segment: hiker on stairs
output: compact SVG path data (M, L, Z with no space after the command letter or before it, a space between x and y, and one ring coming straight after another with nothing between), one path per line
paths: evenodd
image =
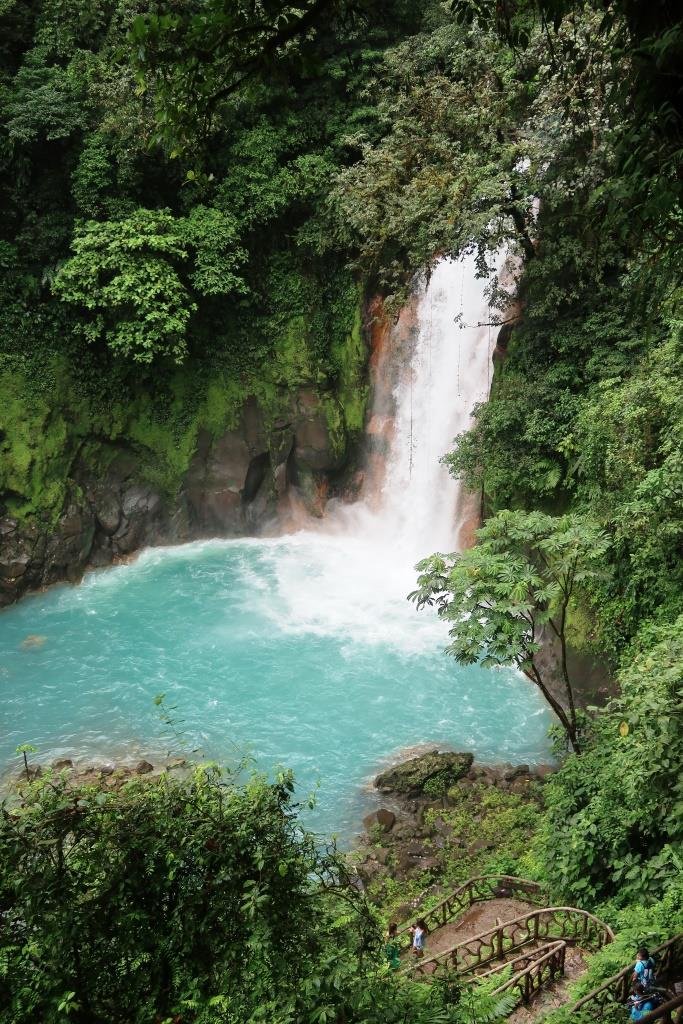
M385 946L385 958L392 970L397 970L401 967L400 952L400 947L397 934L397 924L391 923L388 928L387 939Z
M423 919L419 919L409 929L412 935L412 945L411 952L416 958L420 958L424 955L425 941L428 931L428 927L426 923Z
M641 984L647 990L653 987L656 983L656 967L655 962L645 947L641 947L637 953L637 957L632 976L632 980L633 984Z
M627 1004L631 1008L630 1019L633 1021L641 1020L646 1014L664 1002L664 998L660 993L646 990L645 986L641 983L636 983Z

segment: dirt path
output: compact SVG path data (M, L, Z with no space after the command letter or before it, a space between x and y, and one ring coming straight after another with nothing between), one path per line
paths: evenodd
M430 933L427 939L425 956L430 956L443 951L466 939L496 927L500 923L510 921L538 908L536 905L520 900L509 898L498 898L475 904L458 919Z

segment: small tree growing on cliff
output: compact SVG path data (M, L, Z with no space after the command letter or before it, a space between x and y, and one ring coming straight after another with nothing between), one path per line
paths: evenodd
M435 554L419 563L418 589L408 596L420 607L436 605L439 615L450 623L448 652L462 664L481 663L488 666L515 665L538 687L559 720L574 751L579 750L575 696L567 665L566 618L577 589L602 574L603 557L609 543L606 534L595 525L576 515L555 517L538 512L501 511L477 532L478 544L466 552L447 555ZM558 639L560 648L560 669L565 693L563 700L555 694L539 666L540 631L546 624Z

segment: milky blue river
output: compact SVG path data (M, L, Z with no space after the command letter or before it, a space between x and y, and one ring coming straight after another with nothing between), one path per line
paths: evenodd
M306 818L321 833L353 834L369 801L368 782L382 765L406 748L426 743L473 751L481 760L538 762L548 759L548 716L534 688L514 672L461 667L442 653L446 639L443 623L404 600L415 574L377 557L377 539L357 540L308 532L274 540L207 541L174 548L147 550L132 564L90 574L79 587L61 586L28 598L0 614L0 763L18 765L14 748L27 741L37 746L39 761L66 755L83 761L152 760L197 748L203 756L229 761L249 753L260 770L271 772L280 765L294 769L301 798L318 785L317 806ZM182 741L161 721L153 697L166 692Z

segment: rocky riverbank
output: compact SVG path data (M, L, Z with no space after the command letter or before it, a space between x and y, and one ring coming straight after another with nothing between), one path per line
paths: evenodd
M529 848L543 808L543 785L554 769L549 765L476 764L473 754L431 749L383 770L374 781L383 804L365 816L359 843L349 856L359 884L387 915L402 921L418 907L437 899L468 878L485 874L507 874L534 877ZM168 771L184 773L192 766L183 756L153 761L144 757L132 762L94 763L59 757L47 765L32 763L4 780L7 791L21 791L23 782L52 773L65 773L70 789L92 785L115 790L136 778L153 779Z
M50 773L57 774L65 773L70 787L79 788L83 786L96 785L116 789L132 779L142 777L152 778L168 771L181 772L189 768L190 764L184 757L173 757L161 762L153 763L145 757L134 762L102 763L78 762L71 758L57 758L48 765L28 761L26 766L5 779L5 785L11 789Z
M528 845L543 806L543 784L554 769L549 765L531 767L526 764L478 765L470 753L441 752L435 749L396 765L378 775L374 785L383 798L381 807L364 817L364 832L352 858L359 881L372 899L401 920L420 902L443 893L472 876L489 873L525 874L523 861L529 857Z

